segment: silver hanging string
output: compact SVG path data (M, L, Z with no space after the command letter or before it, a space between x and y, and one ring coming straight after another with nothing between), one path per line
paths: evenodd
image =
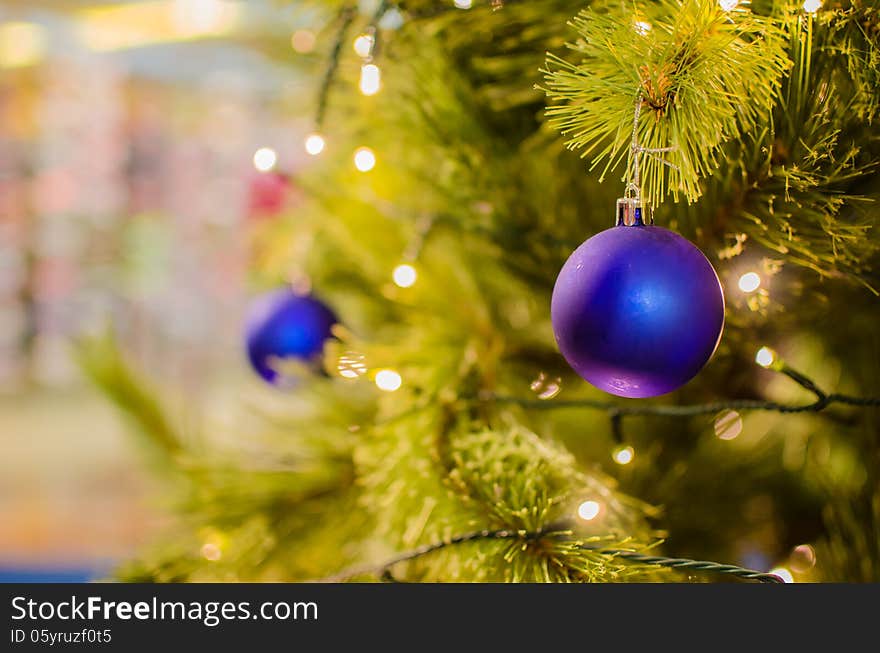
M630 159L627 169L627 182L624 194L625 199L641 204L641 155L645 154L664 165L679 171L679 167L659 155L665 153L675 151L676 147L646 148L640 145L638 137L638 128L643 97L640 91L635 100Z
M640 147L638 141L638 124L641 112L642 96L640 92L635 99L633 126L631 140L631 145L630 160L627 171L627 182L624 197L640 200Z

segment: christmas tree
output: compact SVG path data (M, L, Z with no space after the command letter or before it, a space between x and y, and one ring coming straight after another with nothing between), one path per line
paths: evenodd
M317 356L271 361L264 402L240 406L235 439L182 427L174 403L110 338L81 345L81 364L154 445L153 459L179 495L180 521L118 573L126 580L639 581L797 580L880 581L880 424L876 407L880 367L878 243L880 184L880 10L869 1L788 0L532 1L321 3L315 74L314 132L305 143L316 162L296 180L306 197L295 209L255 225L250 234L254 291L280 287L329 307L335 322ZM619 197L624 212L639 206L639 220L676 232L698 246L715 268L724 293L724 331L711 359L694 379L659 397L617 398L585 382L559 353L549 306L561 267L580 244L601 231L656 228L615 224ZM692 301L683 316L698 325L711 307ZM695 332L678 326L673 333L684 348ZM636 348L653 335L623 331Z

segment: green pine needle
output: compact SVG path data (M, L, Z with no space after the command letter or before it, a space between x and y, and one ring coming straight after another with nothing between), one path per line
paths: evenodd
M700 180L717 169L723 143L753 129L768 114L783 75L790 65L780 27L771 21L753 14L741 5L730 13L722 11L715 0L665 0L659 3L643 3L625 11L605 12L600 9L583 10L570 24L581 37L568 47L581 57L574 63L549 53L545 73L547 95L556 102L547 109L550 124L565 135L567 148L582 150L581 157L591 157L591 169L601 166L601 179L625 161L630 165L630 145L636 98L641 95L641 114L638 126L639 145L649 149L671 147L675 150L664 155L674 168L655 158L643 156L642 194L654 206L668 193L693 201L701 195Z
M178 454L182 448L182 436L172 424L153 388L126 360L118 344L111 335L79 341L74 352L80 367L86 375L137 427L139 432L146 436L161 451L170 455Z

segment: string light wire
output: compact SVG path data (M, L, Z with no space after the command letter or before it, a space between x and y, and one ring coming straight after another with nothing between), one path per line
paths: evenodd
M786 414L813 412L818 413L835 404L840 404L861 407L880 406L880 397L859 397L837 393L826 393L809 377L781 362L774 362L769 369L784 374L814 395L815 401L805 404L790 404L758 399L725 400L701 404L683 405L655 404L628 406L622 406L612 402L589 399L557 400L547 401L495 395L488 398L494 402L517 404L524 407L544 410L575 408L602 410L607 413L611 422L612 434L615 440L620 443L624 442L622 422L624 416L662 416L683 418L716 413L726 409L776 412Z
M486 529L458 535L401 553L377 565L368 565L350 568L335 575L324 578L321 582L343 582L359 576L374 575L386 579L392 578L390 574L392 568L399 564L420 558L443 549L471 542L494 540L520 540L524 542L531 542L547 539L562 541L570 539L571 535L568 530L559 530L559 526L551 526L543 530L532 532L509 529L490 530ZM783 584L783 579L776 575L733 565L708 561L652 555L629 549L607 547L593 543L579 543L578 548L602 555L639 563L667 568L720 574L763 583Z

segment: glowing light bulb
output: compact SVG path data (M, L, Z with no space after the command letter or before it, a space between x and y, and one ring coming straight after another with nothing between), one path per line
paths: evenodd
M759 349L755 358L756 363L766 368L771 366L774 362L775 358L775 354L772 349L765 346Z
M402 379L399 373L393 370L388 369L378 370L375 379L375 383L379 389L388 392L393 392L399 389L402 384Z
M794 579L791 571L783 567L779 567L772 569L769 573L773 574L780 577L785 583L794 583Z
M400 264L393 270L393 280L396 285L402 288L408 288L414 285L417 279L417 273L414 267L409 264Z
M650 32L652 28L651 24L645 21L636 21L634 24L634 28L637 33L642 36L646 36Z
M294 50L295 51L302 54L310 52L313 50L316 42L316 36L312 31L305 29L301 29L294 32L291 38L291 44Z
M325 149L325 140L320 134L312 133L307 136L304 142L304 146L307 153L313 156L320 154Z
M277 162L277 153L272 148L266 147L262 147L256 151L253 157L253 162L256 169L261 172L267 172L273 169Z
M354 164L357 169L362 172L367 172L373 169L376 164L376 159L375 155L371 149L367 147L359 147L354 154Z
M363 58L366 58L371 56L375 40L373 36L369 34L361 34L353 41L353 48L357 55Z
M802 6L805 12L811 14L815 14L822 6L822 0L805 0Z
M613 460L620 465L626 465L633 461L634 455L634 450L632 446L620 446L613 454Z
M371 96L377 94L381 87L381 73L379 67L374 64L371 63L362 65L359 86L361 93L366 96Z
M748 272L739 277L738 286L740 290L746 293L752 292L758 289L761 283L761 278L756 272Z
M463 9L464 10L472 8L472 0L454 0L454 6L459 9Z
M719 5L724 12L729 12L736 8L739 4L739 0L719 0Z

